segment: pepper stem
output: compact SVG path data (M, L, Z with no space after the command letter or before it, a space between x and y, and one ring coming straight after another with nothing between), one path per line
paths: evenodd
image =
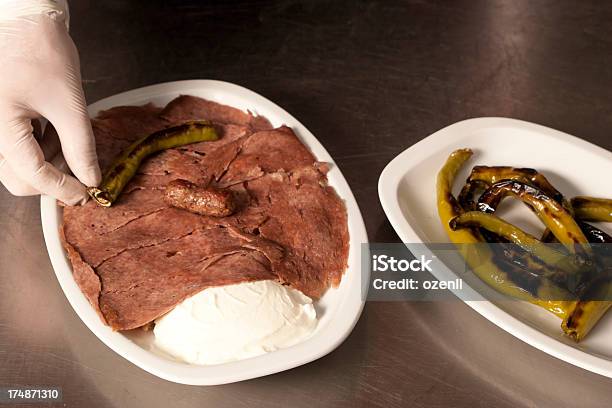
M112 203L112 202L108 196L107 192L96 187L88 187L87 190L88 193L91 197L94 200L99 204L105 207L110 207Z

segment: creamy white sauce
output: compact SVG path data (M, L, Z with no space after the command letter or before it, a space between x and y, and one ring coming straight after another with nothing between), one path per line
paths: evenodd
M154 331L156 346L178 359L188 363L205 365L218 364L253 357L275 350L291 346L310 336L317 324L317 316L311 299L299 291L269 280L209 288L185 300L166 315L156 320Z

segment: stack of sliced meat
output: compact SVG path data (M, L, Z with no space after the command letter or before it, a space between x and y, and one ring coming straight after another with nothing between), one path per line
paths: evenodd
M115 330L126 330L143 326L166 313L186 298L208 287L264 279L274 279L291 286L314 298L321 296L328 287L338 285L347 264L348 234L346 210L342 201L326 182L327 165L319 163L288 127L274 129L265 118L192 96L180 96L163 108L148 105L137 107L117 107L101 113L92 121L100 163L104 170L123 149L136 139L160 129L189 120L206 119L215 123L221 136L218 141L198 143L164 151L148 159L114 205L109 208L100 207L91 200L83 207L65 207L63 229L64 244L72 264L75 280L103 320ZM238 202L238 209L233 215L221 218L209 217L170 207L163 200L165 186L174 179L184 179L199 185L231 189Z

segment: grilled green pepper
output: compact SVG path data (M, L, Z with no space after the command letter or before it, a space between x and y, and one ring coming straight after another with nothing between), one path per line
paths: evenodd
M577 299L576 289L568 289L569 284L574 285L573 281L568 281L568 274L542 262L530 253L521 249L515 245L504 243L494 246L495 257L494 261L509 277L511 280L534 296L539 296L543 287L557 286L557 293L566 300Z
M612 199L595 198L593 197L578 196L571 199L571 203L577 218L587 221L595 221L612 222Z
M450 225L451 229L455 230L466 227L483 228L517 245L528 253L532 254L547 264L567 273L575 274L579 272L584 263L582 259L556 250L548 245L544 244L535 237L515 226L494 215L477 211L470 211L462 214L451 220Z
M472 170L467 180L468 183L475 182L485 183L489 187L494 184L503 180L512 180L533 186L537 188L556 201L564 205L564 207L569 208L569 205L562 194L546 179L546 177L534 169L530 168L516 168L505 166L475 166Z
M213 141L218 139L218 133L209 121L192 121L155 132L138 140L129 146L119 155L105 174L101 183L98 187L88 187L88 194L99 204L106 207L110 207L120 194L123 189L136 173L143 160L149 155L167 149L204 141Z
M508 196L513 196L519 199L529 206L558 240L567 247L570 252L575 253L578 251L589 253L588 241L577 223L569 212L557 201L553 199L537 188L519 181L508 180L504 180L494 184L481 195L478 204L479 211L493 213L501 201Z
M612 237L608 234L600 229L592 225L582 221L577 221L577 222L584 234L587 239L590 243L601 244L607 244L612 243ZM551 243L558 242L550 230L546 229L542 236L541 241L547 243Z
M498 291L513 298L526 300L544 308L562 318L566 318L571 302L560 300L547 300L551 299L565 299L561 296L555 297L555 289L540 288L540 296L534 296L528 291L514 284L507 274L495 264L492 251L484 245L461 245L465 244L475 244L485 242L477 230L465 229L453 230L450 224L451 220L460 215L462 210L452 192L452 187L457 174L465 162L471 157L472 152L469 148L453 151L437 175L437 182L436 187L438 212L443 226L452 242L458 245L459 250L474 273L487 284Z

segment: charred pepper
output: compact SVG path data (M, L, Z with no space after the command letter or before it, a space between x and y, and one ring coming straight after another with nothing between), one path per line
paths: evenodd
M519 181L508 180L504 180L494 184L486 191L482 195L479 200L478 205L479 210L485 212L493 213L501 201L508 196L512 196L518 198L530 207L545 225L559 241L567 247L570 252L574 253L578 251L589 253L588 245L588 241L577 223L569 212L557 201L553 199L537 188Z
M98 187L88 187L88 194L99 204L106 207L110 207L120 194L129 181L133 178L143 160L151 154L167 149L204 141L213 141L218 139L218 133L209 121L193 121L160 130L138 140L126 148L115 160L105 174L101 183Z
M597 198L582 196L578 196L571 199L571 203L577 218L587 221L591 221L612 222L612 199Z
M457 174L465 162L471 157L472 153L471 149L462 149L452 152L437 176L437 185L436 183L438 213L442 223L451 241L457 245L459 250L473 272L489 286L504 294L516 299L523 299L540 306L562 318L566 318L569 306L567 301L547 299L564 299L564 296L555 296L555 288L541 287L539 296L534 296L528 291L514 284L507 274L496 265L493 258L493 253L483 245L471 245L485 242L477 230L467 229L453 230L450 224L453 219L462 213L461 207L452 193L452 187Z

